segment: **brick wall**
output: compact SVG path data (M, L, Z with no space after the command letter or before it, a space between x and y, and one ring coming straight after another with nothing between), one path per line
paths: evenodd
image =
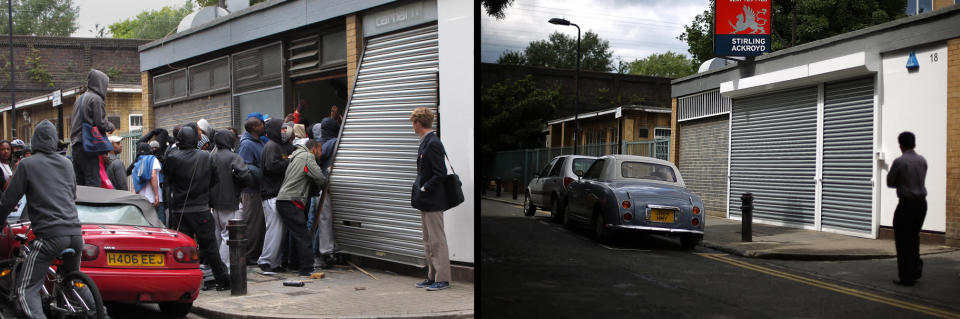
M677 116L678 112L677 107L678 98L672 98L671 101L671 118L670 122L671 132L670 149L670 153L669 157L671 162L679 166L678 133Z
M114 134L121 135L129 133L129 114L143 114L145 109L139 93L108 93L105 103L105 107L108 116L119 116L121 125ZM33 130L33 126L44 120L50 120L55 126L58 125L58 115L57 108L53 108L50 104L41 104L22 109L16 111L18 131L18 137L28 143L29 143ZM79 95L68 96L63 98L63 115L64 135L60 138L64 140L69 139L70 135L71 125L70 121L72 114L75 101ZM29 115L30 120L28 123L24 117L24 111Z
M206 119L214 128L223 128L232 126L231 97L229 92L210 96L187 101L174 103L154 108L154 116L156 127L164 128L171 131L175 125L191 122L195 122L202 118Z
M727 174L729 122L727 114L719 117L713 117L705 119L679 123L678 142L678 166L687 188L699 196L703 202L707 213L714 216L726 217L727 182L726 178Z
M346 19L347 71L348 96L352 94L352 91L355 80L363 42L361 26L362 25L358 15L349 15Z
M950 208L960 206L960 37L948 41L947 45L948 55L947 102L947 164L946 207ZM960 246L960 211L953 209L946 209L946 224L945 239L947 245Z

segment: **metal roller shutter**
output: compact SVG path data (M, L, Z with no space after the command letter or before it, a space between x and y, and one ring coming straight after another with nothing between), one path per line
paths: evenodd
M873 190L872 175L874 100L874 79L870 77L841 83L829 83L824 85L824 124L822 178L821 223L822 227L864 233L868 234L872 232L872 194Z
M679 122L679 139L677 144L679 149L679 168L688 189L700 196L705 207L701 207L708 213L726 216L727 170L727 163L729 136L729 116L725 114L709 118Z
M741 194L751 192L754 196L754 217L796 224L814 225L816 188L815 182L817 143L817 109L818 91L816 87L811 87L734 100L732 113L729 204L730 214L736 216L740 215Z
M342 131L331 173L330 190L333 208L336 242L341 252L419 266L425 266L420 213L410 205L411 186L416 176L416 157L419 141L412 128L408 115L417 107L437 108L437 76L438 60L437 25L432 25L407 31L368 38L360 65L356 84L347 108Z

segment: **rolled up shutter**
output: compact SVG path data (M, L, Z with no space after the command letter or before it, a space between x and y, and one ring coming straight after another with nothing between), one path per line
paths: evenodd
M816 87L810 87L733 100L732 112L729 203L730 215L738 217L741 213L741 195L749 191L754 197L753 217L795 224L814 225L815 214L816 185L815 181L817 145L817 109L818 91Z
M411 189L416 176L416 159L419 141L412 128L409 117L415 107L437 108L438 33L436 23L407 31L368 38L360 64L356 84L346 111L344 123L331 173L330 186L336 243L341 252L423 267L425 257L422 237L420 212L410 206Z

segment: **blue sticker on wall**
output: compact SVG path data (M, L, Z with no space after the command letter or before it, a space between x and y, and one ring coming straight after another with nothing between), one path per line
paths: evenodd
M915 52L910 52L906 66L907 70L915 70L919 68L919 64L915 54Z

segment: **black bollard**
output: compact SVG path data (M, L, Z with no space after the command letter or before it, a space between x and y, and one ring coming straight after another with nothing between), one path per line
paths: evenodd
M245 244L247 240L244 238L247 226L242 219L232 219L228 221L228 227L229 238L227 243L229 247L231 295L247 295L247 278L246 263Z
M500 198L502 189L501 186L502 186L501 183L502 179L498 177L495 177L496 189L496 197Z
M753 197L752 193L744 193L741 198L741 205L742 219L741 240L744 242L752 242L752 221L753 201Z
M512 197L513 200L517 200L518 199L519 181L519 180L515 178L512 182L513 182Z

